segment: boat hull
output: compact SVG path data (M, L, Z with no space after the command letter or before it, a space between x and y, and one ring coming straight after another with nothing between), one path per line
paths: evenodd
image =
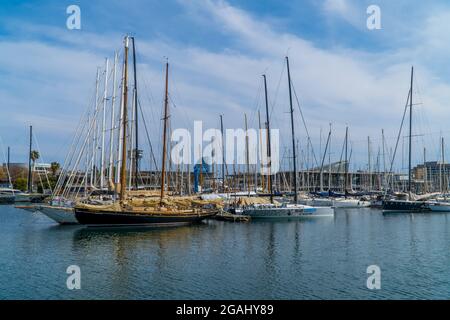
M355 208L370 207L370 202L368 201L357 200L351 199L340 199L338 200L334 200L333 203L333 207L338 208Z
M426 204L425 202L415 201L392 200L386 200L388 201L383 201L383 212L389 212L393 213L398 212L398 213L407 212L423 212L430 211L430 209Z
M334 212L333 208L329 207L310 207L306 206L302 208L289 207L273 208L247 208L243 210L243 215L251 216L251 219L291 219L295 218L316 217L333 216Z
M66 225L71 224L78 224L78 222L75 216L74 210L75 209L66 207L44 206L40 206L38 210L43 214L60 224Z
M177 226L197 223L207 218L214 217L217 213L217 211L206 213L196 214L194 213L189 215L185 214L179 215L175 214L171 215L165 214L141 214L122 212L109 212L107 211L97 212L89 210L76 208L75 211L75 216L78 222L83 225L94 226L135 226L139 225L156 226Z
M431 212L450 212L450 203L438 203L440 202L434 203L428 203L427 207L429 208Z
M15 201L15 197L12 195L0 195L0 203L7 204L14 203Z

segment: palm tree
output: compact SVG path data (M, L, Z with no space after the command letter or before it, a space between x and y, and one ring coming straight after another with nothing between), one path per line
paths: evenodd
M35 164L35 163L40 157L40 155L38 151L34 150L32 150L30 156L33 163L33 169Z
M52 170L52 175L55 176L56 176L57 171L60 169L60 164L57 162L52 162L50 166L51 172Z

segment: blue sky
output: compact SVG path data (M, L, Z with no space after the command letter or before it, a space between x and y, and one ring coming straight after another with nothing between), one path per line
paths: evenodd
M142 100L147 110L153 138L158 139L162 101L163 63L168 56L172 65L171 81L175 105L173 127L191 126L194 120L203 120L209 127L218 127L218 114L224 114L225 127L243 127L243 112L248 113L252 125L256 126L256 110L262 107L260 93L262 73L267 73L274 125L279 127L288 145L287 85L282 77L284 56L288 52L291 59L293 79L317 153L319 149L320 130L325 138L329 122L333 123L333 152L338 158L346 125L350 126L355 167L364 168L367 156L366 136L371 135L375 154L380 144L381 128L385 129L389 149L394 144L408 89L410 66L414 63L417 73L416 101L421 104L417 106L416 133L426 134L416 139L417 148L429 147L429 159L438 158L438 135L449 136L448 123L450 96L450 40L450 3L446 1L372 1L340 0L264 1L213 0L171 1L112 0L107 1L10 1L0 3L0 100L2 111L0 133L4 144L12 147L13 161L26 161L27 127L33 124L44 161L62 161L78 121L92 96L96 66L102 66L105 58L121 47L123 34L129 33L136 36L139 54L139 79L144 92ZM82 30L66 29L66 6L76 3L81 8ZM366 7L371 4L380 5L382 29L371 31L366 28ZM304 146L305 134L297 112L298 139ZM419 161L422 152L417 152L415 162Z

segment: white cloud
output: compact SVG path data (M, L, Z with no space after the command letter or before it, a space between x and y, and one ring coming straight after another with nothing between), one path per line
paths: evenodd
M288 101L285 73L279 82L284 62L284 55L289 51L293 81L311 132L316 140L321 126L327 131L329 120L334 122L334 147L338 153L344 126L350 125L355 147L364 153L367 135L379 136L382 127L391 138L396 135L409 85L409 68L414 58L409 47L389 52L368 52L342 48L322 49L294 34L278 32L268 24L260 21L246 12L223 1L190 1L184 5L197 13L193 17L207 21L224 36L234 39L232 45L215 51L200 46L187 46L165 39L137 40L140 62L139 75L145 79L150 88L141 84L141 99L146 106L153 122L160 121L163 86L163 56L169 56L171 65L171 95L177 106L173 111L173 127L191 125L194 120L204 119L207 126L218 126L218 115L224 114L226 127L242 127L244 111L253 119L256 108L255 97L261 84L261 74L267 71L269 83L269 97L275 104L273 123L281 129L285 137L290 137L287 122ZM104 35L84 33L67 37L65 31L52 28L45 34L54 41L4 41L0 43L0 69L9 74L8 80L1 81L0 96L9 107L7 113L18 126L27 119L36 121L46 131L55 131L67 133L65 138L69 140L67 115L73 117L73 129L91 95L96 65L102 65L105 54L110 53L122 43L119 33ZM438 126L445 127L446 101L450 101L448 84L435 76L426 63L419 60L416 68L425 109ZM354 8L349 1L324 1L324 9L344 17L354 16ZM159 123L151 123L153 139L159 139ZM298 135L303 145L305 134L297 115ZM45 26L31 28L29 32L47 30ZM145 98L150 91L154 98L152 104ZM431 26L428 33L435 33Z

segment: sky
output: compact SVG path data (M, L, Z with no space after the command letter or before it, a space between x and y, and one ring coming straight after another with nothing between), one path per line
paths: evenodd
M264 114L262 95L262 74L267 74L272 127L280 129L282 140L282 151L290 146L289 106L285 56L290 58L292 84L299 102L317 159L321 158L330 122L332 126L331 155L339 161L346 125L349 129L353 169L367 168L368 156L367 136L372 140L372 165L381 147L381 132L384 128L387 151L394 148L409 88L411 65L415 68L413 133L414 137L413 164L423 160L423 147L427 147L427 160L436 160L439 156L439 137L450 138L448 128L450 96L450 40L450 5L449 1L387 0L321 0L281 1L271 0L251 1L223 0L161 1L145 0L73 1L55 0L29 1L8 0L0 2L0 143L2 162L6 146L11 146L11 162L27 162L28 126L33 125L36 143L44 161L63 161L80 118L92 101L97 67L103 67L105 57L112 59L115 50L121 50L124 35L129 34L136 38L140 98L155 146L160 138L164 83L164 64L167 58L170 63L170 91L172 106L172 128L192 128L194 120L203 120L205 128L219 128L219 114L223 114L225 128L240 128L244 126L244 112L249 117L249 126L258 128L257 110ZM303 159L307 158L307 134L295 100L296 138L299 142ZM73 3L81 8L81 30L68 30L66 8ZM381 30L369 30L366 25L368 5L379 5L381 12ZM404 168L406 150L402 138L396 158L396 168Z

